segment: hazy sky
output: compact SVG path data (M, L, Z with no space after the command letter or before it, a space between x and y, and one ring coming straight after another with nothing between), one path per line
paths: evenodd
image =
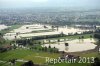
M0 8L19 8L32 7L85 7L96 8L100 8L100 3L99 5L100 1L100 0L0 0Z

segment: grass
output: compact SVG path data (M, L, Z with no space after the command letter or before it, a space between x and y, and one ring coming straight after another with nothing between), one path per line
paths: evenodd
M89 66L91 64L83 63L85 64L81 63L60 63L53 65L56 66Z
M12 26L8 28L5 30L1 30L0 33L4 34L9 32L14 29L16 29L22 26L23 25L12 25Z
M79 37L84 36L84 39L90 38L90 35L94 36L92 35L94 34L85 34L81 35L75 35L62 37L53 38L43 39L39 41L48 40L46 41L52 40L65 39L79 39Z
M0 53L0 60L7 61L10 59L14 59L14 58L18 59L31 60L35 63L40 64L44 64L46 62L46 58L45 57L53 58L57 58L61 56L61 54L53 53L45 52L41 52L37 51L39 52L36 51L23 49L19 48L20 49L12 50L2 53ZM83 66L86 66L88 64L84 64L72 63L74 64L70 63L63 63L59 64L60 63L53 65L55 66L74 66L72 65L77 66L81 66L79 65ZM86 53L79 54L79 56L84 57L98 57L96 56L100 57L97 52L91 52L93 53L88 53L84 54ZM19 66L23 63L21 62L17 62L17 64L16 62L17 66ZM4 64L0 63L0 66ZM52 65L51 64L51 66L52 66Z
M83 35L79 35L69 36L66 38L74 38L75 39L81 37L79 36L84 36L84 39L89 38L91 37L89 36L93 34L85 34Z
M10 59L16 59L14 58L19 59L23 59L29 61L27 60L31 60L35 63L42 64L46 62L46 59L44 57L56 58L60 56L60 54L54 53L50 54L52 53L46 52L39 52L31 50L21 49L17 49L15 50L11 50L7 52L1 53L0 54L0 60L7 61ZM18 64L19 64L19 63L18 62ZM21 64L21 63L20 62L20 64Z
M83 57L98 57L98 55L99 57L98 52L93 52L89 53L84 53L80 55Z
M90 66L90 63L57 63L56 64L52 64L49 66ZM90 53L84 53L78 54L79 56L84 57L90 57L88 58L95 57L99 57L100 59L100 54L99 56L98 52L92 52Z

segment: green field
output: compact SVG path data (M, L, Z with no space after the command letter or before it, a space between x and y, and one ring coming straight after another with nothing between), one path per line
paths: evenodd
M16 29L22 26L23 25L13 25L4 30L0 31L0 33L4 34L9 32L14 29Z
M77 35L67 36L54 38L43 39L39 41L47 40L50 41L48 40L52 40L65 39L79 39L79 37L84 36L84 39L90 38L91 35L93 39L93 34L84 34L82 35Z
M61 53L55 53L43 52L31 50L28 50L19 48L19 49L12 50L2 53L0 53L0 60L5 61L9 61L11 59L20 59L27 60L25 61L31 60L35 63L40 64L44 64L46 62L46 58L45 57L53 58L57 58L61 56ZM95 57L99 56L97 52L92 52L90 53L86 53L78 54L82 57ZM63 63L59 64L60 63L53 65L55 66L63 66L61 65L66 66L66 65L70 66L74 66L72 65L79 66L81 66L79 65L84 66L88 64L84 64L72 63L74 64L70 63L72 64L67 63ZM16 62L17 66L19 66L24 63L22 62L17 62L17 64ZM2 64L4 63L0 63L1 64L3 65L0 65L1 66L2 66L6 63Z
M0 53L0 60L5 61L7 61L11 59L20 59L27 60L25 61L31 60L35 63L42 64L46 62L46 61L45 57L56 58L60 56L60 54L55 53L43 52L31 50L29 50L18 48L20 49L12 50L2 53Z

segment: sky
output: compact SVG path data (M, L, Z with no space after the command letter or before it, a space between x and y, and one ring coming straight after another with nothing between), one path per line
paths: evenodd
M99 5L100 1L100 0L0 0L0 8L24 8L28 7L26 8L31 7L82 7L95 8L100 8L100 3Z

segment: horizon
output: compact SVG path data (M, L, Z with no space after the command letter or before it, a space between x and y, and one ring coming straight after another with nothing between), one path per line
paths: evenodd
M50 8L61 7L65 8L63 7L70 8L86 8L87 9L89 8L92 9L90 8L95 9L99 9L100 4L99 3L100 1L98 0L80 0L82 1L78 0L0 0L0 8Z

